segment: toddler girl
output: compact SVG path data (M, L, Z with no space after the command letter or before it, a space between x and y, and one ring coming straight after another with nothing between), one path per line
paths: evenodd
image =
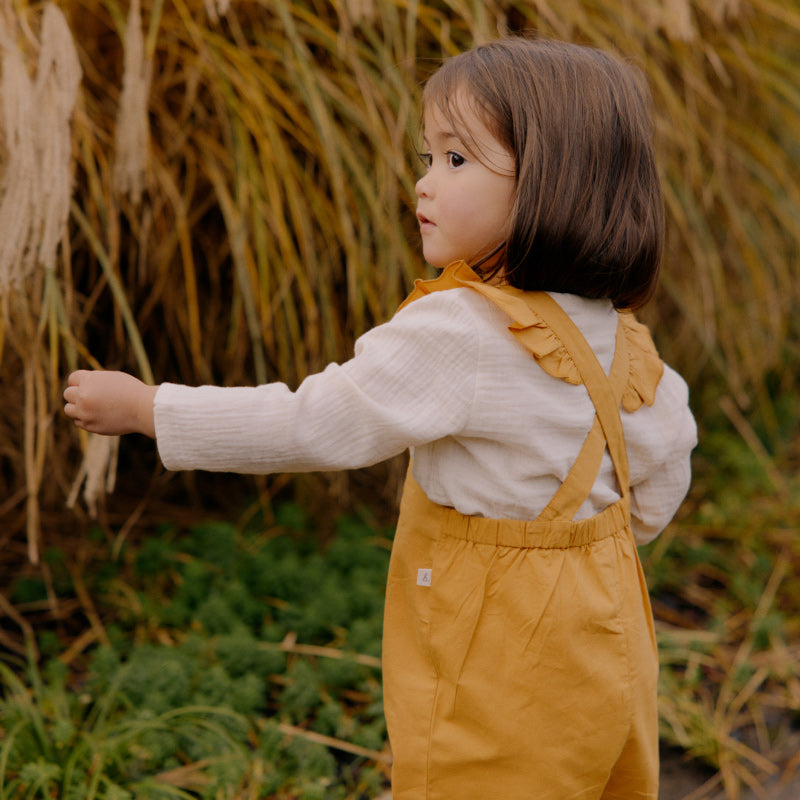
M394 800L632 800L658 796L657 653L649 604L635 545L652 539L668 523L687 491L696 432L683 379L661 362L646 330L629 313L647 302L656 284L663 242L663 208L653 151L649 93L637 70L602 51L553 41L506 38L452 58L429 80L424 93L424 174L415 187L424 258L443 272L437 280L421 282L392 319L358 339L352 360L309 377L294 392L280 382L253 388L148 386L123 373L78 371L69 377L65 411L80 427L106 435L138 431L154 437L166 468L254 472L348 469L368 466L410 448L411 457L388 579L383 648L385 709L393 755Z

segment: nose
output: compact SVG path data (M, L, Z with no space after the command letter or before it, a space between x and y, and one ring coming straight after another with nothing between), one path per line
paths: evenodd
M418 198L429 197L431 196L432 188L432 182L430 179L430 172L426 172L417 182L415 186L415 193Z

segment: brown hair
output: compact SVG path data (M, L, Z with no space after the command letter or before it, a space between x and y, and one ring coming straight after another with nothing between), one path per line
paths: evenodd
M568 292L592 298L610 298L616 307L636 309L645 304L654 291L659 272L664 236L663 202L653 146L652 98L639 69L601 50L550 40L509 37L479 47L448 60L429 80L424 91L424 104L434 104L467 137L457 104L464 98L476 105L490 131L515 156L516 195L509 232L501 258L505 281L520 289Z

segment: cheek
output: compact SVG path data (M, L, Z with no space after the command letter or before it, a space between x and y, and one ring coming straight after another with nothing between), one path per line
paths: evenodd
M467 234L475 228L485 227L490 219L496 217L496 212L498 208L496 201L488 194L484 185L478 184L474 186L460 186L456 191L450 192L445 200L447 213L450 219L458 222L460 226Z
M493 204L495 211L493 215L495 225L497 229L505 238L510 231L515 198L515 191L513 186L511 187L499 187L493 198Z
M509 178L498 184L495 189L495 202L498 208L506 217L510 216L515 202L516 194L516 182Z

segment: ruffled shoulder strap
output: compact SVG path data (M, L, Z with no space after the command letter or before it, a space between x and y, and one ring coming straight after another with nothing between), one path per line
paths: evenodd
M570 352L558 336L536 311L537 295L545 294L540 292L527 292L508 286L493 286L483 283L478 275L463 261L456 261L445 268L438 278L430 280L416 280L414 289L399 308L404 307L418 298L437 291L455 288L469 288L483 295L503 311L514 321L507 328L529 351L540 366L551 376L576 385L582 382L579 370ZM663 365L647 328L636 320L632 313L620 312L619 319L627 346L630 365L627 385L623 393L622 406L627 411L635 411L644 403L652 405L658 383L663 373Z
M644 404L650 406L654 403L656 390L664 371L664 364L659 355L648 328L637 320L632 312L619 312L619 319L622 326L628 349L630 369L628 383L622 398L622 407L629 412L635 411Z

